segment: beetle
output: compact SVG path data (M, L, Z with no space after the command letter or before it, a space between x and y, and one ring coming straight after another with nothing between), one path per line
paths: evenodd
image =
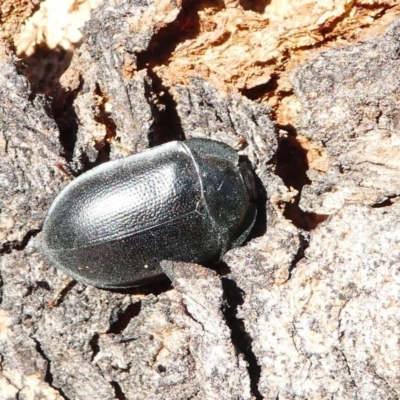
M137 154L100 165L81 175L66 186L55 199L46 216L42 231L42 249L54 265L78 281L102 288L125 288L150 283L160 279L163 274L160 264L162 260L193 262L207 265L216 261L229 249L242 244L252 229L257 214L255 205L256 191L253 175L248 162L240 161L237 152L227 144L209 139L194 138L183 141L173 141L144 151Z

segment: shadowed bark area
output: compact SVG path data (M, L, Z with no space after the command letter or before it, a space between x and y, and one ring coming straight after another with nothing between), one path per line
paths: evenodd
M236 11L221 2L194 2L198 21L190 30L190 2L134 0L100 5L85 26L82 45L76 49L70 67L46 95L35 92L27 79L18 72L11 53L0 60L0 399L386 399L399 397L400 290L399 140L400 23L396 20L384 35L342 48L333 48L302 65L290 76L298 106L296 120L273 122L277 114L261 100L265 93L225 90L200 72L171 85L165 75L169 61L151 57L158 45L169 41L172 63L182 49L177 34L189 40L205 32L201 12L237 12L240 8L259 20L273 2L238 2ZM206 136L230 144L255 167L259 193L259 217L249 240L241 247L232 250L212 269L192 264L163 262L162 266L169 279L149 287L106 291L78 283L65 283L66 276L50 265L41 252L41 225L54 196L76 175L97 165L169 140Z

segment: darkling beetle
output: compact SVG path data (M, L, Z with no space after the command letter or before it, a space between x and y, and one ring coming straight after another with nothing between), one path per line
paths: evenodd
M240 162L237 152L227 144L209 139L190 139L183 142L175 141L155 147L132 156L103 164L81 175L64 188L54 201L43 224L43 250L54 265L78 281L103 288L121 288L137 286L158 280L164 275L159 263L163 260L190 262L209 264L216 261L231 248L242 244L252 229L256 216L254 177L247 162Z

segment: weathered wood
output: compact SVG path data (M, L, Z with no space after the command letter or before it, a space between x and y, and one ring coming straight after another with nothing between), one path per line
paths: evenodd
M279 130L271 121L269 108L235 93L223 93L201 77L168 89L150 67L138 66L138 54L147 51L160 27L176 19L181 7L173 2L144 2L139 0L100 5L87 25L82 46L77 50L67 74L72 92L53 87L53 99L32 92L27 80L18 74L10 56L0 67L0 399L181 399L398 398L400 390L398 367L400 360L399 329L400 207L397 198L400 192L398 152L399 66L400 23L395 23L384 36L345 48L330 50L299 68L291 78L302 107L295 132ZM49 304L66 277L49 264L40 251L40 227L51 201L72 176L97 164L175 138L210 137L230 144L252 162L260 182L260 213L253 235L246 245L228 252L214 271L195 265L165 263L164 268L173 285L166 281L151 287L117 291L101 290L78 283L70 285L54 308ZM289 171L300 176L299 195L290 186ZM303 157L300 171L281 164ZM164 11L162 24L159 19L161 4Z

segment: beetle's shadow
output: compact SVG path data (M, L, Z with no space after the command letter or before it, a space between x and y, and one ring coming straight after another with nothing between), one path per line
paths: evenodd
M157 296L168 291L172 290L173 288L172 284L169 278L164 274L160 276L160 280L156 282L150 283L140 286L133 287L127 288L117 288L111 289L107 288L101 289L110 292L122 294L137 295L147 295L152 294L155 296Z
M257 214L256 220L254 226L247 239L245 243L254 238L264 235L267 229L267 194L266 190L259 177L254 173L255 179L258 196L256 200Z
M265 234L267 227L267 193L265 188L261 180L257 175L252 168L251 170L254 180L257 196L254 202L257 211L257 215L253 227L245 241L243 245L247 243L254 238L259 237ZM239 162L245 162L251 165L251 164L247 156L243 155L239 157Z

